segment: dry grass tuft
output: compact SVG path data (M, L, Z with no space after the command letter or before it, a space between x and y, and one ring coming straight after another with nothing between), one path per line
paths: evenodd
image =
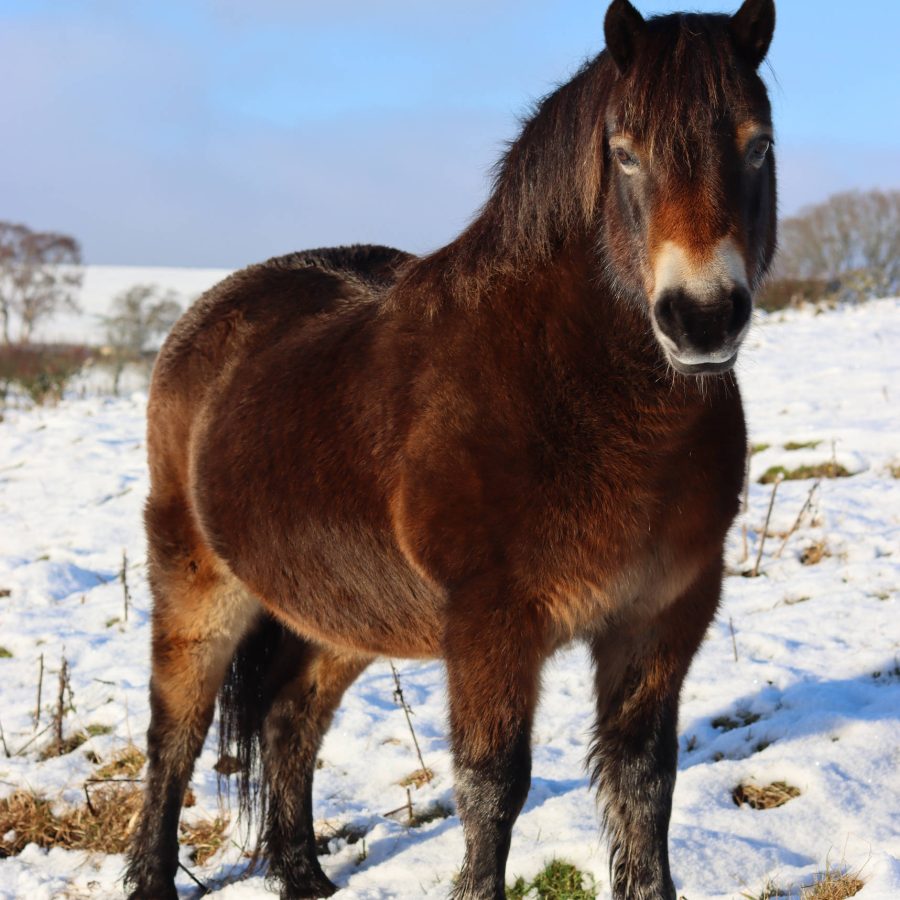
M414 786L418 788L431 781L434 776L430 769L420 769L416 770L409 775L400 780L398 784L403 787L410 787Z
M72 734L62 740L61 742L53 741L40 752L39 758L42 762L56 757L67 755L77 749L89 739L90 735L83 731L79 731Z
M801 794L801 790L782 781L778 781L762 787L744 782L738 785L732 792L732 798L736 806L747 805L756 810L762 810L776 808L783 805Z
M845 873L827 866L825 873L818 875L814 884L801 890L801 900L844 900L857 894L864 886L864 882L857 873Z
M225 833L229 822L229 818L221 815L214 818L202 820L189 825L183 823L180 827L181 837L181 843L192 847L191 859L196 865L203 866L220 850L226 839Z
M101 767L97 773L97 778L104 779L131 777L137 776L141 770L146 760L145 754L134 744L130 744L123 749L117 752L110 761Z
M66 809L58 814L53 811L51 801L31 791L20 790L0 801L0 858L19 854L30 842L45 848L57 846L74 850L94 851L108 854L124 852L141 806L142 790L137 784L106 785L90 791L90 803Z
M800 556L800 563L807 566L819 564L823 559L830 557L830 552L826 542L822 539L810 545L803 550Z

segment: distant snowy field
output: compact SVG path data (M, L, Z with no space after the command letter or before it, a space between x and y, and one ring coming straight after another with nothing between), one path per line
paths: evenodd
M184 309L203 292L228 275L231 269L209 269L88 265L83 268L83 280L78 298L80 312L66 312L40 323L35 336L36 340L75 343L103 343L103 317L109 315L113 299L119 294L136 285L156 285L163 289L175 291Z
M814 482L787 480L779 487L758 578L728 577L721 611L685 685L680 724L680 762L671 832L672 857L678 893L691 900L757 897L770 878L779 887L806 884L828 864L860 871L866 882L860 900L896 900L900 893L900 470L900 300L882 300L856 309L764 317L753 329L740 371L753 443L770 445L753 456L748 515L749 560L744 562L740 522L730 538L729 561L735 573L751 568L772 489L756 481L768 468L838 462L852 477L823 480L799 528L776 557ZM83 781L95 771L85 752L106 759L132 737L141 745L148 722L148 604L140 510L146 491L143 394L123 399L71 399L56 408L8 411L0 427L0 589L0 643L12 656L0 659L0 721L13 758L0 757L0 797L27 785L65 804L83 802ZM316 826L327 835L350 823L365 832L365 848L336 838L321 862L344 898L446 898L463 853L462 829L455 815L408 830L401 815L384 816L407 801L399 781L419 767L386 663L373 666L349 692L324 745L315 791ZM586 652L575 646L547 665L541 710L535 726L533 784L515 831L507 876L533 876L553 857L565 858L596 877L601 898L609 898L606 855L583 762L592 713ZM119 897L123 858L32 847L0 863L0 898ZM433 782L412 792L416 810L452 802L451 764L446 739L444 674L440 664L398 664L426 764L437 774ZM54 671L64 653L71 667L75 711L66 722L70 732L93 724L113 727L66 756L38 762L47 734L16 755L32 739L38 656ZM733 804L732 789L740 782L788 782L802 793L779 809L759 810ZM183 814L188 820L217 813L215 749L209 742L198 764L193 784L198 803ZM241 869L240 833L194 875L214 886ZM222 888L217 896L238 900L271 897L260 875ZM127 549L133 604L128 623L122 623L122 588L115 578ZM176 282L184 293L198 292L224 273L198 273ZM181 871L177 880L183 896L195 896L196 885ZM47 675L44 710L54 703L55 674ZM821 561L800 560L815 545ZM784 445L819 443L790 451Z

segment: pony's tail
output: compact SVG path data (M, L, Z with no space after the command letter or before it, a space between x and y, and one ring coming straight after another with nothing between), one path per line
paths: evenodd
M265 821L269 797L266 779L262 777L262 731L265 718L275 697L289 675L283 671L287 645L297 640L284 626L268 614L263 614L259 621L244 637L236 650L218 696L219 718L219 794L230 795L232 786L227 776L237 774L238 819L246 824L248 832L255 820L261 827ZM262 847L261 841L255 841L252 866L257 862Z

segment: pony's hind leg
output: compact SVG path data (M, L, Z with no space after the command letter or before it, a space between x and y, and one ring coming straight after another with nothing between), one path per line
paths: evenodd
M264 820L259 848L268 856L270 874L281 882L282 898L325 897L337 890L323 872L317 860L312 810L312 785L318 748L346 688L370 662L371 657L341 653L306 641L269 615L264 615L238 646L220 695L220 749L223 754L237 754L241 768L240 797L242 811L249 819L260 814ZM257 776L261 774L261 789L256 789ZM262 773L256 771L261 761Z
M178 860L177 826L184 794L213 715L216 695L238 641L258 614L258 602L229 575L222 564L201 544L190 526L187 512L175 507L161 510L150 502L147 512L150 579L154 600L152 623L152 669L150 687L151 720L147 738L148 767L143 807L130 850L125 882L134 900L177 897L174 881Z
M610 852L610 873L614 900L675 900L676 893L669 869L668 831L677 766L677 719L680 689L689 666L719 600L720 569L708 572L673 606L649 625L630 632L611 631L593 640L592 651L596 668L597 718L592 756L593 778L599 788Z
M312 787L317 754L323 737L345 690L371 661L371 657L345 654L313 645L284 630L269 680L271 701L265 711L260 738L265 794L265 823L262 843L269 860L270 873L281 881L281 900L328 897L338 890L322 870L317 859L312 806Z

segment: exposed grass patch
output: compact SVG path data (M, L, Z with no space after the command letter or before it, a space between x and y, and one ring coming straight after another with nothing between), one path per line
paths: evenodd
M815 565L831 555L825 540L820 540L808 546L801 552L800 559L801 564L806 566Z
M315 839L317 855L323 855L331 852L329 844L333 840L345 840L348 845L354 845L364 838L367 833L367 829L362 826L347 823L336 829L330 826L328 832L317 834Z
M180 827L180 842L192 848L191 861L200 866L204 865L220 850L226 839L225 833L230 820L222 815L207 819L189 825L182 823Z
M596 884L592 876L583 872L570 863L562 860L553 860L530 883L520 876L512 885L507 887L507 897L511 900L564 900L596 900Z
M771 444L763 442L761 443L756 443L751 446L751 453L756 454L764 451L770 448Z
M804 480L818 478L826 478L830 479L848 477L852 474L841 463L829 462L808 466L801 466L794 469L787 469L783 466L771 466L758 480L759 484L770 484L774 482L780 477L784 480Z
M747 805L756 810L763 810L776 808L785 804L802 793L799 789L782 781L777 781L765 786L760 786L744 782L735 787L732 793L732 799L737 806Z
M890 464L888 468L888 471L891 476L896 479L900 479L900 463Z
M453 809L448 805L440 802L436 802L420 810L414 810L413 814L412 821L408 823L410 827L419 827L437 819L443 819L447 818L453 814Z
M0 645L0 658L13 658L13 653L6 648Z
M123 749L117 752L112 759L99 769L96 778L103 779L133 777L137 776L141 770L146 760L144 753L134 744L130 744Z
M106 735L112 733L113 729L112 726L94 723L87 725L86 733L91 737Z
M724 715L714 718L711 723L712 727L725 732L752 725L760 720L761 715L747 710L737 710L733 716Z
M792 441L784 444L784 449L791 451L806 449L815 449L822 444L822 440L809 440L811 441L797 442Z
M845 873L827 866L825 873L816 876L816 880L813 885L803 888L800 895L801 900L844 900L857 894L864 886L864 882L857 873Z

